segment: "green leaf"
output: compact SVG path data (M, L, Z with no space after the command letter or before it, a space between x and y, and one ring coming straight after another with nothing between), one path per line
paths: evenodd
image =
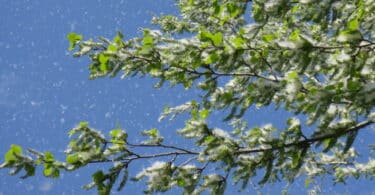
M350 21L349 21L348 25L348 29L351 31L354 31L359 29L359 23L357 18L354 19Z
M210 112L209 110L205 109L203 110L202 110L199 112L200 118L205 119L209 116Z
M269 42L273 41L276 37L274 34L265 34L267 35L263 35L263 39L264 41Z
M143 44L141 48L141 53L144 54L149 54L151 51L154 45L154 42L153 37L149 36L145 36L143 39L142 44Z
M220 58L220 56L216 53L212 53L205 59L204 63L205 61L205 64L211 64L217 62Z
M33 164L29 163L28 163L26 164L25 164L24 168L26 172L26 174L20 178L25 179L28 177L36 175L35 174L35 166Z
M113 144L118 144L122 146L123 148L125 145L125 143L127 138L127 134L124 130L120 129L115 129L111 131L110 130L110 135L112 138L112 140L111 140Z
M109 58L109 57L102 53L99 55L99 62L102 64L106 64L108 62Z
M118 31L116 36L114 37L113 42L117 44L118 46L122 46L123 42L122 40L124 36L120 31Z
M214 141L216 138L214 136L208 135L210 136L206 136L204 139L204 143L207 145Z
M211 35L211 40L212 40L214 45L216 46L220 46L222 44L223 40L223 36L221 32L217 32L219 33L215 33L212 37Z
M79 127L82 128L87 128L88 126L88 122L84 121L83 121L79 123Z
M337 138L329 138L324 140L325 147L323 151L325 153L329 151L337 142Z
M105 175L103 171L100 170L96 172L92 175L93 181L97 184L102 183L105 177Z
M53 154L50 152L45 152L44 156L44 160L47 162L53 162L54 160Z
M347 86L348 90L354 92L360 89L361 88L361 84L358 82L349 80L347 83Z
M43 174L48 177L49 176L51 176L53 172L53 168L54 169L50 164L45 164L44 167Z
M99 55L99 59L100 65L99 67L100 71L105 72L109 71L108 70L108 66L109 56L106 55L102 53Z
M128 179L128 171L125 167L124 171L123 176L121 180L118 189L117 187L117 191L121 191L126 184Z
M69 51L73 50L75 47L77 43L78 42L83 39L83 36L79 34L77 34L73 32L72 32L68 34L67 37L68 41L70 42Z
M242 48L245 43L245 40L242 38L238 36L237 36L231 40L234 44L234 45L237 49Z
M185 186L186 183L184 178L180 178L177 180L177 184L180 188L181 187Z
M199 32L198 37L200 40L206 42L206 41L210 41L211 39L212 34L208 31L204 30L203 30Z
M205 42L210 41L216 46L220 46L222 44L223 40L223 34L220 32L216 32L218 33L213 34L208 31L203 30L201 31L200 32L198 36L200 40Z
M142 132L143 135L145 135L153 137L157 137L158 135L158 130L155 128L148 130Z
M228 11L229 12L231 17L235 17L239 15L241 12L241 8L234 3L230 2L231 3L227 3L227 7L226 7Z
M298 78L298 73L296 71L292 71L288 73L290 74L287 75L287 78L291 80L294 79Z
M101 71L105 73L108 72L109 68L108 69L108 64L102 64L104 63L100 64L99 68L100 70Z
M353 131L349 133L348 132L347 138L344 149L343 148L343 153L345 153L350 149L353 144L358 133L358 131Z
M117 52L118 50L118 49L115 45L111 44L110 44L107 49L107 51L112 52Z
M290 40L293 41L298 41L296 40L300 39L300 30L296 29L298 30L294 30L290 36Z
M18 160L17 156L22 156L22 148L18 145L13 144L10 146L10 150L8 150L8 151L5 155L5 162L9 162L16 161Z
M60 170L59 170L55 168L51 176L53 178L58 178L60 175Z
M272 173L273 165L273 159L268 159L266 168L266 172L261 181L259 181L260 186L261 185L266 183L270 177Z
M75 164L80 161L80 158L78 153L76 153L74 154L68 155L66 158L66 162L69 164Z
M142 45L149 46L153 46L154 40L153 42L153 37L149 36L145 36L147 37L144 37L142 43L144 44Z
M122 129L116 129L111 131L110 132L110 136L113 137L119 137L124 133Z

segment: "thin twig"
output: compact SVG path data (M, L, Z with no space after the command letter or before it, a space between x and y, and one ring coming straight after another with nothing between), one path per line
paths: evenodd
M337 138L351 132L357 131L365 127L374 123L373 121L364 121L354 126L342 131L338 131L334 133L324 135L310 138L309 139L305 139L301 141L284 144L280 146L267 148L246 149L241 149L235 153L238 154L243 154L256 153L261 152L278 150L282 148L287 148L295 146L302 146L304 147L309 146L316 142L322 141L326 139L333 138Z
M175 146L168 145L162 144L135 144L127 143L128 146L135 147L159 147L171 149L174 149L188 153L196 154L200 154L198 152L192 151L182 148Z

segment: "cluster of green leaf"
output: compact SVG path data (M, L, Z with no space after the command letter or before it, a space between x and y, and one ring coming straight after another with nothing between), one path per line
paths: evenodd
M375 121L374 107L375 103L375 24L375 3L370 0L179 0L180 16L161 16L152 20L159 30L143 29L143 36L126 40L120 31L112 40L100 36L97 41L83 39L82 35L72 33L68 35L71 50L75 49L74 57L88 56L92 63L89 67L91 79L102 77L148 75L158 79L157 88L167 83L173 86L179 84L188 89L195 87L201 91L203 97L172 108L167 107L160 119L166 118L169 114L172 118L181 113L189 113L190 117L183 128L176 132L185 138L194 140L194 150L187 150L178 146L163 145L163 138L155 128L142 133L150 138L139 144L128 144L126 132L121 129L110 131L110 141L84 123L70 132L74 137L68 147L66 163L55 161L51 153L41 153L31 150L37 159L22 155L21 147L13 145L5 157L5 162L1 167L14 168L14 174L25 168L27 177L33 175L36 164L44 164L46 176L58 177L60 168L70 171L91 163L117 162L108 172L98 171L93 176L93 182L88 188L97 186L100 193L108 194L121 172L125 172L120 189L126 184L128 164L136 160L164 157L170 157L170 161L157 161L133 178L139 180L148 177L146 193L163 192L175 186L182 187L186 194L198 194L208 189L214 194L223 194L229 177L236 183L241 182L244 189L257 174L262 174L260 185L281 180L292 182L299 177L306 177L306 187L317 178L330 175L338 182L345 182L349 177L374 179L375 174L374 147L369 147L368 162L358 161L359 153L352 147L360 130L369 129ZM255 107L260 108L270 106L294 113L299 117L288 118L285 129L279 129L270 124L259 126L253 125L243 114ZM232 132L209 126L207 122L212 111L221 111L226 114L225 121L234 126ZM148 155L135 153L128 147L153 147L169 151ZM187 159L184 164L177 165L177 160ZM211 167L219 171L211 172L205 167Z

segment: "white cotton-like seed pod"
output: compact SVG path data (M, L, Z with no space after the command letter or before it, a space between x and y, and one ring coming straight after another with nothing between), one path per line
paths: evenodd
M333 105L330 105L327 110L328 117L329 116L334 116L336 114L337 110L337 106Z
M279 0L271 0L267 1L264 5L265 11L267 12L271 12L276 11L276 10L280 4L282 2Z
M338 62L345 62L351 60L351 56L349 54L345 53L346 52L342 50L337 56L336 58Z
M286 86L285 90L287 94L287 97L289 101L292 101L300 90L302 86L300 82L297 80L293 80L292 82L288 82Z
M225 131L221 129L217 128L215 128L212 132L215 136L220 137L226 138L230 138L230 135Z
M165 167L167 163L165 162L159 161L154 162L152 165L150 165L152 166L147 169L149 171L154 170L161 169Z
M157 36L161 36L162 34L160 30L150 30L150 35L157 37Z
M300 0L298 1L302 4L307 4L312 2L315 0Z
M363 76L373 74L374 70L371 66L367 65L365 65L362 69L360 73L362 74L360 75L365 75Z

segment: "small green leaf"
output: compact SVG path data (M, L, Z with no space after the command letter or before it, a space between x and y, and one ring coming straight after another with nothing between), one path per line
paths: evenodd
M158 130L154 128L154 129L147 130L142 132L143 135L145 135L153 137L157 137L158 135Z
M99 55L99 62L102 64L106 64L108 62L109 58L109 57L102 53L102 54Z
M141 49L141 53L144 54L149 54L152 49L154 45L154 42L153 37L152 37L148 35L149 36L145 36L143 39L142 43L143 45Z
M119 46L121 46L123 42L122 41L123 37L124 37L122 33L120 32L119 31L115 37L114 36L113 42L117 44Z
M220 46L222 44L223 40L223 36L221 32L217 32L219 33L215 33L212 37L211 35L211 40L212 40L214 45L216 46Z
M36 175L35 174L35 166L30 163L26 163L24 168L26 172L26 174L20 178L24 179L28 177Z
M110 135L114 141L119 144L119 141L122 140L126 140L127 136L127 134L124 130L120 129L115 129L111 131L110 130ZM122 141L121 144L124 144L124 141Z
M79 127L82 128L87 128L88 126L88 122L84 121L83 121L79 123Z
M199 32L198 37L201 41L208 41L212 40L210 38L212 35L209 31L203 30Z
M76 154L68 155L66 158L67 163L71 164L75 164L80 161L79 155L78 153L74 153Z
M9 151L5 154L5 162L17 161L18 160L17 156L22 156L22 148L18 145L12 144Z
M70 42L69 51L73 50L75 47L78 41L79 42L81 39L82 41L83 36L79 34L77 34L73 32L72 32L68 34L67 37L68 41Z
M50 152L45 152L44 156L44 160L47 162L53 162L54 160L53 154Z
M144 44L142 45L152 46L154 41L153 42L153 37L149 36L145 36L147 37L144 37L142 43Z
M184 178L179 178L177 181L177 185L181 187L185 186L186 182L185 182Z
M200 40L205 42L210 41L216 46L220 46L222 44L223 40L223 34L220 32L216 32L218 33L213 34L208 31L202 30L199 34L198 36Z
M300 30L296 29L298 30L294 30L290 36L290 40L293 41L297 41L300 37L299 38L300 32Z
M238 48L242 48L245 43L245 40L243 38L236 36L238 37L233 38L232 41L233 42L235 47L238 49Z
M204 139L204 143L207 145L211 143L211 142L215 140L215 137L213 136L206 136Z
M361 84L358 82L349 80L347 83L347 87L349 91L356 91L360 89L361 88Z
M267 182L271 175L273 167L273 159L269 159L267 163L266 170L266 172L261 181L259 181L260 186L261 184L265 184Z
M266 42L270 42L274 40L276 38L274 34L265 34L267 35L263 35L263 40Z
M220 57L217 53L213 53L211 54L206 58L204 62L206 63L204 64L211 64L217 62Z
M110 132L110 136L113 137L117 137L121 135L122 134L122 130L120 129L116 129L111 131Z
M288 79L294 79L298 78L298 73L296 71L293 71L289 72L289 74L287 76Z
M344 149L343 148L343 153L345 153L350 149L353 144L358 133L358 131L353 131L349 133L348 132L347 138Z
M325 139L324 142L325 148L323 150L324 153L327 153L337 142L337 138L327 138L329 139Z
M112 52L117 52L118 50L118 49L115 45L111 44L110 44L107 49L107 51Z
M203 111L202 109L199 113L200 117L203 119L205 119L209 116L210 112L209 110L205 109Z
M237 4L230 2L232 3L227 3L227 10L229 13L231 17L235 17L239 15L241 12L241 11L240 7L236 5Z
M60 174L60 170L59 170L55 168L53 172L52 173L51 177L54 178L58 178Z
M358 30L359 28L359 23L357 18L354 19L350 21L349 21L348 25L348 29L354 31L354 30Z
M106 72L110 69L108 69L108 65L103 63L102 64L101 63L99 67L100 71L105 72Z
M45 164L43 172L44 175L48 177L49 175L50 177L53 172L53 167L49 164Z
M100 170L100 171L95 172L92 176L95 183L97 184L102 183L105 176L104 172Z

